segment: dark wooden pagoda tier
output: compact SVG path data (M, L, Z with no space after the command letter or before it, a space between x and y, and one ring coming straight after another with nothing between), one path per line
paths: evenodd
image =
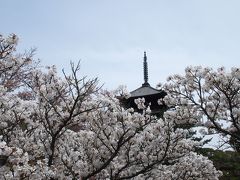
M163 112L167 109L167 106L163 104L164 105L159 105L158 102L158 100L164 98L165 95L166 97L166 92L162 90L158 90L150 86L150 85L148 82L148 74L147 59L146 52L144 52L143 72L144 72L144 82L142 85L142 86L131 92L130 93L130 97L127 99L121 99L121 101L124 107L129 108L135 108L133 109L137 112L139 112L143 111L138 109L136 104L134 101L139 98L144 98L145 100L145 104L146 106L150 105L150 109L151 109L153 115L155 115L162 116Z
M134 108L135 111L139 112L143 111L138 109L136 104L134 101L139 98L144 98L145 100L145 104L146 106L150 105L150 108L152 112L152 114L157 115L162 115L162 114L166 109L167 108L166 105L160 105L158 104L158 100L163 98L166 94L164 91L155 89L150 86L146 87L141 87L135 90L130 93L131 94L130 98L123 100L124 106L127 108Z

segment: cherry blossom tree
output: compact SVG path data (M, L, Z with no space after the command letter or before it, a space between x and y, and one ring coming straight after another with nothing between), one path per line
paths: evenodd
M177 124L186 124L205 127L200 130L204 134L219 134L225 142L222 142L230 144L232 148L239 152L240 152L240 68L233 68L229 71L226 71L224 67L220 68L216 71L210 68L194 67L187 67L185 70L185 75L173 75L168 78L168 82L165 86L165 90L168 94L164 99L170 106L175 107L175 111L171 113Z
M0 153L1 177L8 179L8 173L14 173L11 168L19 168L19 170L21 165L22 170L31 168L28 165L28 155L24 151L24 150L17 146L17 142L12 146L13 142L17 140L18 132L21 132L24 125L23 119L28 113L29 108L28 105L30 105L28 101L23 101L28 99L32 99L31 90L26 86L26 82L30 82L31 78L31 74L38 64L38 62L31 60L35 50L31 50L22 54L16 53L16 47L18 42L18 38L14 33L5 38L4 36L0 34L0 115L1 119L0 124Z
M118 94L123 92L127 99L127 94L125 90L108 91L98 88L98 79L79 78L80 65L71 64L72 73L68 75L63 72L63 76L59 76L55 67L50 67L46 70L31 68L25 72L25 66L20 66L18 72L28 75L18 80L9 88L3 79L5 74L11 74L12 79L19 78L18 73L12 73L18 67L6 68L0 76L0 157L0 176L4 179L125 179L216 179L222 174L215 169L211 161L204 157L193 152L196 142L186 138L186 130L179 128L174 128L174 119L170 116L171 112L166 112L163 120L150 115L150 108L143 108L143 113L139 114L130 109L124 109L117 98ZM19 93L25 85L32 98L22 98ZM7 64L12 59L3 57L0 61ZM22 58L20 55L16 60L21 62ZM10 55L13 49L5 52Z

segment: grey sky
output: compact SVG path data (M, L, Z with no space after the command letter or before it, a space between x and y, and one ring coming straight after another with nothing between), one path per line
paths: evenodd
M240 1L236 0L156 0L42 0L1 0L0 12L2 16L0 33L7 35L11 33L16 33L20 38L19 50L23 50L35 47L38 49L35 57L41 59L43 65L48 65L55 64L60 68L67 68L70 60L77 62L78 60L82 60L82 74L91 77L98 76L101 83L105 83L105 88L113 89L122 84L127 85L130 91L140 86L143 82L142 68L143 52L147 51L149 70L149 79L150 83L153 87L159 82L164 82L167 76L176 73L182 73L187 65L199 65L215 67L224 66L228 68L235 66L239 66L240 52L240 26L239 22L240 14Z

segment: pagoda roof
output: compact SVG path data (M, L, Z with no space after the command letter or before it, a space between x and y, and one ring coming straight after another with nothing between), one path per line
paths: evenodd
M158 90L150 86L150 84L148 82L148 71L147 56L145 51L144 54L143 63L143 67L144 83L143 82L142 86L131 92L130 93L130 98L143 97L153 95L160 95L160 94L164 96L166 93L161 90ZM165 94L162 94L163 93Z
M162 90L158 90L154 88L153 88L150 86L142 86L140 87L135 90L131 92L130 91L131 97L141 97L150 95L159 94L163 91Z

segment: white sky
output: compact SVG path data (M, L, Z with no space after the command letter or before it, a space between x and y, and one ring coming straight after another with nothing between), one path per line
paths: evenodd
M41 59L43 65L47 65L56 64L59 70L63 68L68 69L70 60L76 62L81 59L82 69L82 75L86 75L90 77L99 77L101 83L105 83L104 88L113 89L124 83L128 87L129 91L133 90L140 86L143 82L142 64L143 58L143 52L147 51L149 71L149 82L153 87L160 82L164 82L167 76L173 74L183 72L185 67L189 65L198 65L216 67L224 66L228 68L235 66L239 67L240 51L240 25L239 21L240 17L240 0L234 0L123 0L20 0L0 0L1 24L0 33L7 35L11 33L16 33L20 38L19 50L21 51L35 47L37 48L37 53L35 57Z

